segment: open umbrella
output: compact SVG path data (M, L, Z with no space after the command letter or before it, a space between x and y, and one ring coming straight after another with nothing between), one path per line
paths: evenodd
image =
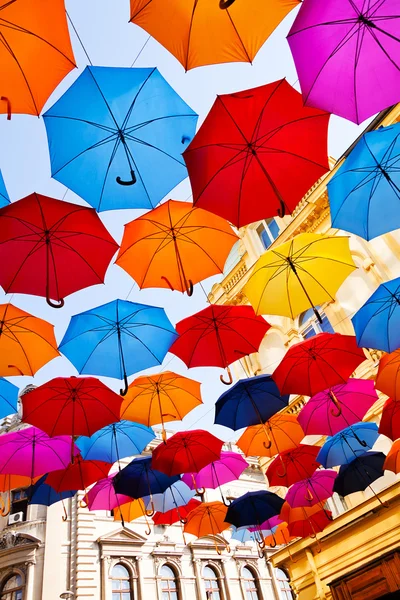
M18 400L19 388L14 385L5 379L0 377L0 419L6 416L17 412L18 408Z
M386 458L383 468L385 470L389 470L395 473L400 473L400 440L396 440L393 444Z
M67 490L60 492L56 491L52 486L48 485L47 480L47 475L43 475L31 488L28 489L27 494L29 498L29 504L34 505L42 505L48 507L58 502L62 501L64 512L63 521L66 521L68 517L66 509L63 500L74 497L78 490Z
M111 464L101 461L85 460L77 456L74 461L63 469L54 471L48 474L45 482L52 487L58 492L62 492L70 489L85 490L89 486L101 479L107 477L112 466Z
M197 119L197 115L192 110L169 85L156 68L125 68L88 66L73 84L43 116L49 141L52 176L79 195L98 211L125 208L154 208L166 194L188 175L181 154L194 135Z
M10 513L11 507L11 490L22 488L26 488L30 486L38 480L38 478L31 478L30 476L20 475L4 474L0 474L0 493L6 493L6 502L4 501L4 497L0 495L0 516L6 517Z
M6 206L10 203L10 199L5 185L3 176L0 170L0 207Z
M261 529L264 530L268 530L272 529L277 526L277 525L282 523L282 520L279 515L277 515L265 520L261 525ZM249 531L253 532L258 531L258 526L256 527L249 527Z
M235 540L243 544L249 541L252 542L256 542L257 536L255 532L251 532L248 528L236 528L235 526L231 526L231 540Z
M295 448L280 453L269 465L266 472L266 476L270 485L275 486L284 486L288 487L293 484L304 479L311 477L315 471L321 464L317 459L320 447L311 445L301 444Z
M238 227L269 217L291 213L311 186L329 170L327 151L327 133L329 114L313 108L304 107L301 95L283 79L257 88L219 96L184 154L193 192L193 204L223 217Z
M87 504L89 511L102 510L112 510L133 500L130 496L122 494L117 494L114 487L114 481L115 473L105 478L98 481L87 493L84 498L84 502Z
M272 375L281 393L298 394L313 396L321 391L339 384L346 383L349 377L361 362L366 358L362 349L357 346L355 337L340 334L320 333L313 337L291 346L281 362L275 370Z
M370 450L379 437L378 426L374 423L367 423L361 422L350 426L331 437L328 437L318 454L317 459L324 467L329 468L350 463L357 455L364 454L367 450Z
M316 534L321 532L330 524L332 520L330 511L324 511L320 509L319 505L315 505L319 508L318 512L311 515L305 515L301 518L288 524L288 531L291 536L305 538L309 536L316 539Z
M375 387L382 392L390 397L394 401L400 400L400 349L398 349L389 354L386 354L382 356L379 362L379 367L375 382Z
M217 541L216 536L230 527L229 523L225 521L227 514L227 507L221 502L216 502L212 502L202 503L191 511L187 516L187 521L184 527L184 532L189 533L199 538L206 536L211 536L214 538L215 548L218 554L222 554L217 543L222 539L219 536ZM229 548L226 542L225 545Z
M349 463L341 466L334 485L334 491L342 496L345 496L352 493L365 490L368 487L377 479L384 476L384 469L392 470L389 467L389 461L383 452L366 452L353 458Z
M386 436L394 441L400 438L400 401L394 401L389 398L385 403L382 410L380 423L379 426L379 433Z
M263 532L264 540L266 547L270 547L274 548L278 545L286 545L295 539L295 536L291 535L288 528L287 524L283 522L271 529L266 531L264 529Z
M261 456L272 457L277 454L297 447L301 442L305 434L295 415L287 414L276 414L269 419L265 423L248 427L236 443L246 456Z
M293 55L305 103L311 106L318 107L358 123L399 101L400 73L398 67L400 63L400 24L398 18L398 6L396 0L387 0L376 2L361 0L338 0L333 3L316 0L304 0L287 38Z
M114 301L73 316L59 347L62 352L74 365L80 373L106 376L124 380L125 387L120 393L126 395L128 388L128 375L161 363L177 335L163 308L145 305L122 300Z
M186 506L193 498L195 494L195 491L190 489L183 480L178 480L169 487L161 494L154 494L151 500L149 500L144 504L148 510L153 508L157 512L165 513L175 509L177 509L180 515L180 508ZM181 515L180 520L184 520Z
M193 498L185 505L178 508L174 508L170 510L163 513L161 512L156 512L152 518L155 525L172 525L180 521L185 521L189 513L200 506L202 503L194 498Z
M187 292L190 297L193 292L193 285L206 278L223 272L224 266L229 253L238 238L228 223L223 219L209 212L185 202L169 200L160 206L125 225L125 231L116 263L131 275L141 288L165 288Z
M108 232L95 211L92 209L34 193L25 198L6 206L0 210L0 261L3 266L0 273L0 284L7 293L16 293L31 294L45 297L48 304L58 309L64 305L64 297L81 289L97 284L104 283L105 274L112 257L119 246Z
M311 477L297 482L288 489L285 499L291 507L313 506L319 504L323 511L323 502L332 496L334 491L334 486L337 475L336 471L323 469L314 472Z
M144 503L142 499L133 500L113 509L114 515L114 521L123 521L128 523L144 516L145 516L145 508Z
M258 259L244 288L244 292L257 314L279 315L294 318L311 307L321 323L322 319L316 307L321 303L335 301L335 294L344 281L356 268L350 252L349 238L345 237L310 233L303 233L266 252Z
M169 349L171 353L179 357L189 368L197 366L217 366L227 370L229 378L227 382L220 376L222 382L228 385L234 382L228 365L244 356L258 351L260 345L270 326L262 317L257 317L250 306L233 306L211 305L199 312L177 323L176 329L179 336Z

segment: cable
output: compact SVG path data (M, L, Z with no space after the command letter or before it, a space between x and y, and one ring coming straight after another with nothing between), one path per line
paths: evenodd
M142 52L151 38L150 34L147 39L139 51L139 52L130 67L131 68L133 67L140 56Z
M74 25L70 16L67 10L66 9L66 14L69 21L74 31L83 50L88 60L90 65L93 66L93 64L83 43L79 35L77 30Z

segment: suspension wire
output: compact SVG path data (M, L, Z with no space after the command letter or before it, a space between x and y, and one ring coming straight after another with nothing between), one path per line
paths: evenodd
M130 67L131 68L133 67L143 51L151 38L151 35L149 35L147 39L139 51L136 57Z
M66 14L69 21L72 27L81 46L88 60L90 65L93 66L93 64L86 49L80 36L67 10L66 9Z

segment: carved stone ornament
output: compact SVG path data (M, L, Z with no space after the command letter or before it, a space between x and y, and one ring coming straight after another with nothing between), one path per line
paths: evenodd
M7 531L0 539L0 551L5 550L19 546L27 545L32 544L32 540L12 531Z

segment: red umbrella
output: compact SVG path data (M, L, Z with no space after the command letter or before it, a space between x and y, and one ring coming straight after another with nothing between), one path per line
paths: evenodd
M84 490L90 485L99 480L107 477L112 465L106 462L91 460L83 460L81 456L76 456L73 464L69 464L65 469L50 472L46 479L46 483L59 493L70 490Z
M296 344L290 348L279 365L275 370L272 376L282 394L298 394L313 396L319 392L338 384L345 383L356 368L366 358L362 349L357 346L355 337L334 333L322 333Z
M211 305L201 311L177 323L176 327L179 337L170 347L169 351L182 359L188 367L207 366L213 366L227 368L229 377L229 382L224 381L221 375L221 380L228 385L233 381L228 365L244 356L258 351L261 342L270 326L263 317L256 316L251 306L231 306Z
M304 538L310 536L315 537L317 533L322 532L332 521L330 511L321 510L316 513L302 520L292 522L288 526L288 530L291 536Z
M164 513L156 512L152 518L155 525L171 525L180 521L186 521L187 515L202 503L198 500L192 498L187 505L172 509Z
M193 192L194 205L219 215L239 227L255 221L292 212L307 191L329 168L327 152L327 134L329 114L318 109L305 107L300 94L283 79L260 87L231 94L218 96L206 119L183 155L188 169Z
M97 284L104 283L105 272L118 246L101 221L94 209L35 194L8 205L0 210L0 262L2 266L0 274L0 284L7 293L22 293L46 297L47 302L54 307L61 307L64 303L64 297L78 290Z
M385 403L382 410L381 419L379 427L379 433L386 436L394 441L400 438L400 401L395 401L389 398Z
M315 460L321 447L301 444L295 448L280 453L270 464L266 472L267 479L271 486L284 486L288 487L293 484L304 479L311 477L315 471L321 464Z

